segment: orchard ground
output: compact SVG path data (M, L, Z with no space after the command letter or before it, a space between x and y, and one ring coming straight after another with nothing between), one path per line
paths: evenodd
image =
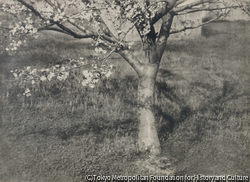
M28 97L22 96L23 90L18 87L10 71L19 68L30 66L39 68L48 67L70 59L78 59L82 56L86 59L93 59L93 51L89 48L90 44L86 44L66 37L60 38L44 37L19 48L17 54L11 56L2 51L1 60L1 79L0 166L0 181L82 181L87 174L98 175L167 175L171 174L182 175L192 175L196 174L211 175L250 175L250 144L249 103L250 33L250 27L249 22L241 22L227 23L223 22L213 24L205 27L204 32L206 36L188 40L175 40L169 41L164 54L157 79L155 112L158 121L157 125L162 147L162 155L151 159L148 154L139 152L137 145L137 132L136 99L137 79L131 69L118 55L114 55L107 60L116 67L114 74L109 78L99 82L95 88L86 88L76 82L69 80L49 86L44 83L40 84L40 91Z

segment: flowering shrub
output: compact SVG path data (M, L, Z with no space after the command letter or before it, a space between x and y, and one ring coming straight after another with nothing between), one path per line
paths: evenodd
M41 88L41 83L49 85L58 84L56 83L68 81L68 83L72 82L78 84L78 87L85 87L94 88L101 78L105 77L108 78L111 76L113 69L113 65L108 65L104 63L100 65L98 63L99 59L88 61L83 58L77 59L79 60L73 59L67 60L63 63L57 64L48 68L39 69L28 66L21 69L11 70L15 82L17 82L18 86L24 90L23 95L29 98L32 94L32 92L39 91Z

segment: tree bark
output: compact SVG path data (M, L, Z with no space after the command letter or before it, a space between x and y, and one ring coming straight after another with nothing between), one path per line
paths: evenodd
M172 22L174 15L172 14L166 14L162 19L162 24L160 32L156 43L156 37L153 26L151 28L152 34L143 37L143 51L146 55L140 60L133 55L132 51L128 50L123 50L117 51L132 67L137 73L139 77L137 99L138 97L138 110L139 128L138 139L140 147L142 151L149 151L153 155L157 155L161 153L161 147L156 126L156 120L154 111L155 105L155 99L154 92L156 77L162 56L164 51L166 47L166 43L169 36L169 32Z
M149 150L151 154L156 155L160 154L161 150L160 143L156 126L156 121L154 111L155 100L154 93L154 89L156 80L156 76L158 69L158 64L151 64L146 66L145 65L143 72L139 77L138 90L137 96L138 100L138 104L139 126L139 132L138 137L139 143L141 150L146 151L144 150Z

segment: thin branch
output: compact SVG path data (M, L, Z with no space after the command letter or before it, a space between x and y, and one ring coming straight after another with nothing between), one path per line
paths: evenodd
M95 17L95 20L101 24L99 25L103 27L100 28L103 30L104 34L105 34L111 37L115 38L114 34L113 34L103 19L100 14L100 10L96 11L98 12L98 16Z
M172 12L176 14L176 13L189 9L193 8L193 7L201 5L207 3L212 3L212 0L201 0L191 3L188 4L180 7L176 7L172 9Z
M50 2L49 0L45 0L45 2L46 2L55 10L56 9L55 5Z
M212 22L217 20L223 16L221 15L217 16L217 17L210 20L206 22L200 24L196 26L185 27L179 30L172 31L168 34L173 34L182 32L189 29L195 29L205 25Z
M98 45L102 47L104 47L109 50L112 50L114 49L114 47L117 48L116 45L117 47L117 44L113 44L108 42L109 41L101 41L103 42L98 42ZM113 48L113 49L112 49L112 48Z
M80 30L85 34L83 35L81 35L81 36L75 32L72 31L72 30L57 22L56 21L57 26L61 28L63 31L61 32L65 32L66 30L67 34L71 34L72 35L76 38L82 38L80 37L87 38L88 38L95 35L94 34L93 32L88 32L73 22L69 20L66 21L68 22L72 25L79 29ZM55 11L56 8L57 7L48 0L45 0Z
M81 27L75 23L69 20L66 21L68 22L75 27L80 30L84 33L87 33L87 30Z
M108 0L105 0L105 1L111 8L112 3Z
M177 0L175 7L187 1L188 0Z
M108 42L115 44L120 42L118 40L113 38L113 37L108 36L104 34L99 34L99 35L103 40L110 41Z
M86 38L93 38L91 37L96 36L91 32L92 33L79 34L75 32L63 25L57 22L56 21L56 25L64 31L71 35L72 36L79 39Z
M110 57L114 51L113 52L111 51L110 53L103 58L97 61L104 61L108 59ZM85 65L81 65L79 66L74 67L64 70L67 71L73 70L79 68L87 66Z
M95 18L96 21L100 23L102 27L101 28L101 29L103 33L104 34L100 34L98 33L99 36L105 40L106 40L112 43L118 43L119 41L114 35L109 28L103 19L100 15L100 14ZM98 29L97 33L99 31ZM100 13L100 11L98 12Z
M36 15L43 20L46 20L34 7L22 0L16 0L19 2L29 9Z
M193 8L186 11L182 13L177 13L174 15L183 15L197 12L204 11L213 11L218 10L231 9L235 9L240 7L238 6L231 6L227 7L215 8L199 8L193 9Z
M246 9L242 8L243 11L250 16L250 11L249 11Z
M69 35L70 35L70 34L60 29L52 27L42 27L37 29L38 31L38 32L47 30L54 31L62 33Z
M116 50L116 48L115 48L110 52L108 52L110 53L99 61L106 61Z
M250 16L250 7L248 4L248 9L246 8L245 7L242 3L235 1L240 7L242 10L244 12L248 15Z
M115 49L114 47L106 57L102 59L104 61L108 59L114 52L117 52L132 66L139 75L139 70L141 66L141 63L140 62L130 51L126 50L121 50L123 49L118 50L118 49L121 45L124 47L122 48L129 47L122 44L122 42L126 37L127 35L133 28L139 20L140 19L136 20L133 24L127 31L118 43L116 43ZM102 37L101 35L100 37Z

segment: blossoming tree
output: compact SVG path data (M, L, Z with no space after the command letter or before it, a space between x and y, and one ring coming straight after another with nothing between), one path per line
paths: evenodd
M155 101L154 90L158 69L165 49L168 38L171 34L182 32L189 29L193 29L216 20L225 15L233 8L244 7L244 3L224 1L225 0L13 0L2 4L1 9L5 12L11 14L16 20L8 29L11 42L6 49L8 51L14 51L18 49L18 46L25 42L28 35L37 35L37 32L49 30L69 35L77 39L83 39L92 38L96 43L96 51L103 54L104 59L108 58L111 54L116 53L120 55L134 70L138 76L138 89L137 93L138 101L139 133L138 137L140 146L144 150L148 150L153 154L159 154L161 149L156 127L156 121L153 110ZM205 23L200 21L185 21L179 29L171 28L174 18L183 15L202 11L214 12L214 18ZM127 41L127 36L132 29L137 30L137 35L142 43L140 49L140 54L136 56L132 47L133 41ZM92 73L85 71L86 79L83 84L88 85L94 85ZM51 73L45 77L41 77L42 80L50 79L55 76L54 71L59 69L57 65L50 69ZM61 74L60 79L63 80L67 78L68 74L63 70L59 70ZM161 22L160 31L156 34L155 27L156 22ZM101 70L106 74L110 74L110 70ZM27 70L34 73L35 71L27 67ZM72 67L77 67L83 63L78 63ZM25 90L25 94L29 94L29 90Z

